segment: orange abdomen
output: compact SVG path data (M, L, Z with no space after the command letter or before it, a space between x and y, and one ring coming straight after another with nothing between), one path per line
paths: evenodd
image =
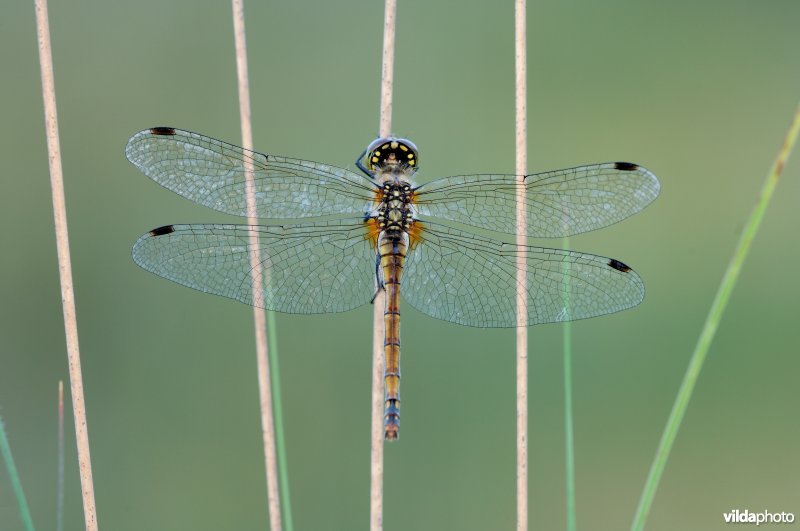
M400 376L400 314L399 310L400 288L400 281L407 248L406 241L403 234L382 233L379 242L380 264L385 292L384 322L385 330L384 337L385 377L385 411L384 415L385 435L386 440L393 440L398 439L400 398L399 392Z

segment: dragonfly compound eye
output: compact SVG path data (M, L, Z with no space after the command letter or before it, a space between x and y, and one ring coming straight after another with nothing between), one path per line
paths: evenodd
M366 160L367 166L371 172L380 167L395 166L402 164L416 169L418 165L418 151L414 143L407 139L397 138L379 138L371 143L367 149Z

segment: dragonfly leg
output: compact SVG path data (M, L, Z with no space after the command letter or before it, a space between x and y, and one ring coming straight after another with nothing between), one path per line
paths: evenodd
M370 171L363 165L362 161L367 153L367 148L358 157L355 162L356 167L366 174L370 179L374 179L374 173Z
M376 255L376 267L375 271L376 279L376 290L373 296L370 301L370 304L374 304L374 302L377 297L382 290L385 290L385 285L381 277L381 259L380 255Z

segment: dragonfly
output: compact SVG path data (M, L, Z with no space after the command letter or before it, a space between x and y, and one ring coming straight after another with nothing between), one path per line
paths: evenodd
M530 238L560 238L609 226L640 211L657 197L661 185L653 173L636 163L609 162L521 176L510 174L455 175L417 185L413 180L419 168L419 150L408 138L376 138L358 157L355 164L362 174L331 165L248 150L201 134L169 127L154 127L135 134L125 147L128 160L157 183L200 205L235 216L248 217L247 194L250 190L259 224L177 224L158 227L141 236L132 247L133 260L142 268L180 284L270 310L294 314L345 312L374 301L378 292L385 291L384 304L384 434L386 440L398 439L400 420L400 294L407 304L434 318L472 327L517 327L517 293L527 297L526 325L583 319L621 311L641 303L645 290L640 276L621 260L568 250L516 243L514 235L521 233ZM523 190L526 216L517 220L517 191ZM263 270L263 283L253 284L255 257ZM245 171L253 171L249 189Z

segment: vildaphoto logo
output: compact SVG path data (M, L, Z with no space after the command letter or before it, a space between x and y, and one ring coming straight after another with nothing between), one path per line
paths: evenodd
M792 523L796 520L794 514L789 512L781 512L771 513L765 510L761 512L752 512L746 509L743 510L735 509L731 511L723 514L725 523L743 523L759 525L764 524L773 524Z

